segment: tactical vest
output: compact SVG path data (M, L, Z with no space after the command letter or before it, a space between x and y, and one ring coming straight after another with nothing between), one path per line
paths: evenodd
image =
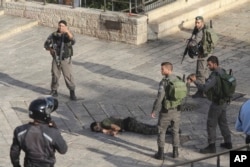
M62 34L55 32L52 35L52 43L53 43L52 45L56 51L58 56L59 54L60 56L60 52L62 43L63 42L64 44L62 51L63 50L62 58L67 58L73 56L73 49L72 45L75 43L72 43L72 42L66 34L64 38L63 37L62 39ZM61 40L63 39L63 41Z

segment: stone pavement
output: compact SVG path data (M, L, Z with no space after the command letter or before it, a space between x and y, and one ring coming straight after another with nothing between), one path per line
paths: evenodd
M68 152L64 155L56 154L57 160L56 166L65 167L77 167L81 166L96 167L156 166L164 166L205 156L198 153L199 148L205 147L207 143L206 126L206 119L209 102L205 99L194 99L188 98L187 102L193 107L191 111L183 111L182 116L180 157L176 159L171 158L172 147L170 137L166 137L166 155L164 161L155 160L152 156L157 149L156 136L147 136L126 132L115 137L107 136L102 134L90 132L89 125L94 120L98 121L108 116L117 116L122 117L133 116L144 123L156 124L157 119L150 119L150 114L153 102L157 92L158 84L161 78L160 71L160 62L169 61L174 64L174 72L180 75L192 73L195 69L195 60L187 57L181 65L181 55L185 47L185 40L190 37L191 26L180 32L156 41L150 41L145 44L138 46L101 40L76 34L77 43L74 47L75 53L73 59L73 69L77 87L76 91L79 101L73 102L68 99L69 94L62 77L60 81L59 94L59 109L52 115L69 146ZM31 100L38 97L49 93L50 83L50 73L51 57L43 48L43 42L54 29L40 26L35 26L9 38L0 40L0 54L2 61L0 65L0 92L1 96L0 109L0 118L1 122L0 131L0 167L10 167L9 150L13 135L13 131L15 127L29 121L27 108ZM228 109L228 120L232 135L234 148L244 144L244 134L235 132L234 126L240 105L249 97L250 93L249 83L250 79L250 59L249 55L250 49L249 21L250 13L250 2L212 18L215 31L219 34L220 40L214 54L219 57L220 65L228 69L232 68L235 76L238 81L237 91L246 95L233 101ZM213 158L194 165L205 167L215 166L217 160ZM221 166L229 167L229 155L221 156ZM217 152L226 151L219 147L222 137L218 129L217 144ZM5 25L1 24L0 30L4 29ZM3 21L7 16L0 16ZM209 21L210 17L205 19ZM8 21L12 20L8 17Z

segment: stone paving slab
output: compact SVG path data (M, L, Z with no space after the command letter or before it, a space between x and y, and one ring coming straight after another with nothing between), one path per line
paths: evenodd
M186 98L191 110L182 111L181 139L180 157L176 159L171 158L172 147L170 137L166 137L166 155L164 161L155 160L152 156L156 150L156 136L147 136L126 132L115 137L107 136L102 134L90 132L89 125L93 120L100 120L109 116L116 116L121 117L134 116L140 121L150 124L156 124L157 120L149 117L157 91L158 83L161 79L160 70L160 63L164 61L171 61L174 65L174 72L180 76L194 72L195 68L195 60L188 57L180 64L185 45L185 40L190 37L191 29L189 26L186 31L180 32L156 41L151 41L138 46L101 40L91 37L76 34L75 54L73 58L73 69L76 82L76 93L80 100L73 102L69 100L69 93L62 78L60 82L59 93L59 109L52 115L69 146L68 152L64 155L56 154L57 160L56 166L67 167L89 166L98 167L106 167L117 166L121 167L134 166L164 166L206 156L198 153L198 150L207 144L206 123L207 113L210 102L205 99L196 99ZM36 26L21 33L0 41L0 55L2 59L0 66L0 117L2 125L0 129L0 166L10 167L9 150L14 128L19 125L30 121L27 110L30 100L49 93L50 83L50 73L51 57L43 48L43 42L54 29L40 26ZM248 33L250 2L227 12L206 20L213 19L214 30L220 35L220 40L214 54L219 57L222 66L228 69L232 68L235 76L238 81L237 92L246 94L246 96L239 98L232 102L228 110L228 119L234 147L244 144L244 135L235 131L234 125L240 106L250 95L249 83L250 79L249 72L249 65L250 37ZM216 159L201 161L196 165L206 167L215 166ZM218 128L217 135L217 152L225 151L218 146L223 140ZM228 167L228 156L221 156L221 166ZM4 25L0 24L0 32ZM194 88L191 93L195 92Z

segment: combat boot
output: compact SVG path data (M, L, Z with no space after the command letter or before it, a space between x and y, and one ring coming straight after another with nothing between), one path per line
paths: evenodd
M206 154L209 153L216 153L216 150L215 143L213 143L209 144L206 148L202 149L200 149L200 153Z
M232 143L230 142L226 143L222 143L221 142L220 147L228 149L232 149Z
M51 90L50 95L54 97L57 97L58 95L57 90Z
M173 158L177 158L179 156L178 147L173 147Z
M77 98L75 94L75 91L74 90L70 90L70 99L73 100L77 100Z
M159 160L163 160L164 158L164 148L160 147L158 147L158 152L154 155L154 159L155 158Z

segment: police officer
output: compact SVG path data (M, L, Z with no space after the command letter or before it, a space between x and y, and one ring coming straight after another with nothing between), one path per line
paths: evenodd
M165 135L165 133L169 124L172 124L172 136L173 154L173 158L177 158L179 154L178 151L178 147L180 143L179 136L180 117L181 115L180 108L181 102L175 107L171 108L170 106L164 106L166 105L168 100L164 97L167 97L166 90L165 90L169 80L172 74L173 69L173 65L169 62L163 62L161 65L161 72L164 77L159 84L158 94L153 106L151 117L154 118L156 117L156 112L160 110L158 122L158 136L157 140L158 148L158 152L153 156L157 159L163 160L164 156Z
M208 74L207 73L206 62L206 58L211 51L206 48L208 48L207 45L208 45L207 40L208 36L206 35L213 30L208 31L208 27L205 25L204 20L202 16L197 16L195 19L195 27L193 31L193 38L196 42L198 45L197 59L196 72L196 76L200 83L204 84ZM205 97L203 91L198 89L198 91L192 96L193 98L200 97Z
M73 50L72 45L76 44L75 43L75 40L73 35L69 30L67 26L67 22L65 20L61 20L58 24L58 29L57 31L52 33L47 39L44 44L44 48L50 52L53 58L52 62L52 66L51 73L52 73L51 90L50 95L57 97L58 95L57 90L59 86L59 79L62 71L64 78L67 88L70 90L70 99L72 100L76 100L74 79L72 73L72 67L71 56L73 56Z
M33 119L34 121L27 124L22 125L15 128L14 133L13 142L10 149L10 156L13 167L21 167L19 160L21 150L25 151L24 167L53 167L55 163L55 150L62 154L65 154L67 150L67 145L56 126L56 125L51 119L50 114L57 109L58 105L58 100L50 96L48 97L44 97L36 99L31 102L29 106L29 117Z
M209 109L207 121L208 145L209 144L208 146L200 150L200 153L206 154L207 153L215 153L216 151L215 140L216 142L216 128L218 124L222 135L224 139L224 143L219 144L222 148L231 149L232 147L231 136L227 120L226 113L227 105L227 100L223 99L223 97L218 97L218 93L221 89L220 85L217 78L218 74L222 74L226 72L221 68L219 66L219 62L217 57L215 56L210 56L207 60L207 65L208 67L212 72L209 77L204 84L201 83L197 80L195 75L191 74L188 78L187 82L190 82L188 83L194 82L198 88L199 89L207 93L207 98L212 102Z
M148 135L153 135L158 133L158 127L153 125L145 124L138 121L134 118L130 117L124 118L126 119L121 119L112 117L108 117L100 122L95 122L91 123L90 127L92 131L96 132L100 132L114 136L118 134L120 132L126 131L138 133Z
M240 109L239 114L237 118L235 126L236 130L240 132L244 132L246 136L245 141L246 144L249 144L250 142L250 100L247 100L247 101L243 103ZM250 151L250 147L248 147L248 151Z

